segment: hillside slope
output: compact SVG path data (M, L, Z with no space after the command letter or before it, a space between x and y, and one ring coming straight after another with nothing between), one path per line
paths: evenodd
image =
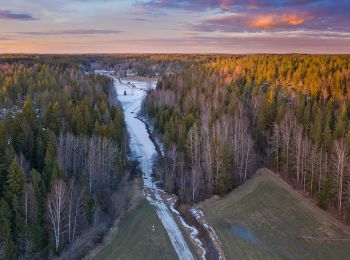
M197 205L203 210L206 219L216 231L224 247L225 253L228 259L348 259L350 254L350 229L318 208L287 185L280 179L267 169L260 169L254 177L222 199L211 199Z

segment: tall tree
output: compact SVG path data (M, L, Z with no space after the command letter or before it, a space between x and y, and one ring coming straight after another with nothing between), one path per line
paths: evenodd
M64 181L60 179L56 179L53 183L51 192L48 194L47 207L48 216L50 225L53 232L54 246L55 252L58 253L61 246L63 242L63 235L67 228L66 223L67 218L66 214L67 200L67 189L66 185Z
M343 203L345 187L345 180L347 176L348 172L348 167L349 167L348 163L349 159L349 152L345 142L344 139L340 139L335 141L333 149L333 164L336 182L335 183L335 189L337 200L338 213L340 214L343 208Z

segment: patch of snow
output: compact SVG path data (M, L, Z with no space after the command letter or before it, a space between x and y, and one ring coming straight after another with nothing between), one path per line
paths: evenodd
M197 220L203 217L204 215L202 211L198 209L194 208L191 208L190 211L191 213Z
M188 225L182 217L178 210L176 210L174 206L175 204L176 203L172 203L170 206L171 210L177 215L181 222L184 227L190 230L190 235L192 240L194 240L199 248L201 249L202 253L201 255L202 259L205 259L206 251L201 241L197 237L199 233L197 229L195 227Z
M222 247L222 244L218 236L213 227L212 227L206 223L203 224L204 227L209 233L212 241L217 241ZM196 208L191 208L190 211L193 216L198 220L199 219L201 219L205 221L204 218L204 213L200 210ZM222 256L219 249L219 259L222 259Z

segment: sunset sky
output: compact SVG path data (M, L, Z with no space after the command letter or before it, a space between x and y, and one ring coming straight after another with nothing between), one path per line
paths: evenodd
M350 0L196 0L53 0L1 0L0 11L0 53L126 53L154 52L217 53L350 53Z

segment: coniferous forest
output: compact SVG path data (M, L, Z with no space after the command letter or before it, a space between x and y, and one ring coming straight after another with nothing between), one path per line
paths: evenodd
M96 68L111 71L121 77L130 75L159 77L157 88L148 92L143 105L143 113L154 128L154 135L164 143L164 154L161 166L163 173L160 178L166 191L177 194L181 201L188 204L204 200L215 194L223 196L250 178L260 166L274 170L293 187L313 199L317 205L346 222L350 221L350 56L343 55L129 55L82 55L78 56L52 55L2 55L0 59L0 258L13 259L45 259L73 251L80 257L107 233L113 222L128 206L127 189L134 163L130 160L128 138L122 109L116 100L113 82L110 78L92 73Z
M70 245L82 234L89 233L95 240L107 231L112 220L120 211L120 205L111 207L119 197L120 184L128 171L128 164L126 160L127 142L122 111L116 102L110 102L110 98L113 93L112 82L107 78L87 73L73 63L69 64L51 64L40 59L33 61L18 59L10 63L2 62L0 66L0 188L0 258L12 259L45 258L52 254L57 254Z

